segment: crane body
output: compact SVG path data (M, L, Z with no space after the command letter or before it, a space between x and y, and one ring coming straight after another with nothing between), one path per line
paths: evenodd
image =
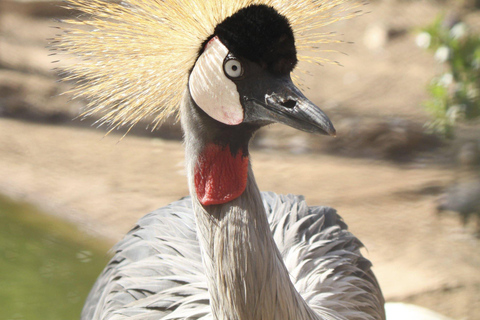
M275 0L197 1L186 2L171 0L154 1L136 0L109 2L102 0L68 0L76 8L95 17L84 23L87 27L66 34L59 48L83 57L83 64L75 64L70 71L80 83L79 94L93 99L87 114L104 111L103 121L112 125L134 124L144 117L156 113L159 121L178 109L184 134L186 166L190 196L145 216L115 248L115 255L95 284L84 307L81 320L128 319L301 320L385 320L383 295L371 269L371 263L360 254L361 242L348 231L346 225L333 209L325 207L308 207L302 197L261 193L254 178L248 145L255 132L270 123L280 123L311 133L335 135L335 129L326 114L303 94L290 77L300 59L310 59L297 53L297 48L316 50L316 44L328 42L328 36L313 32L314 28L351 16L344 11L337 16L331 12L344 4L343 0L307 0L279 2ZM323 61L312 56L313 61Z
M197 233L191 198L187 197L155 211L141 218L130 232L114 248L114 256L92 289L84 308L81 319L213 319L208 282ZM371 263L359 253L362 243L347 230L347 226L333 208L325 207L309 207L301 196L281 195L269 192L261 192L261 198L271 232L281 258L289 273L290 281L304 301L318 313L314 319L382 319L383 315L377 310L382 310L383 299L371 269ZM262 274L263 278L257 276L255 287L261 284L273 287L272 275ZM276 300L265 296L264 304L274 304ZM271 315L264 318L259 314L253 319L272 319ZM252 313L257 301L246 310ZM363 301L360 306L353 306L355 300ZM277 310L263 309L256 312L273 312ZM240 261L235 261L236 267ZM276 319L282 319L278 314Z

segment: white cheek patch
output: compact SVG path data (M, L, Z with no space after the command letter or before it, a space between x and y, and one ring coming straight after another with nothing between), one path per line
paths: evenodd
M199 107L214 119L225 124L232 125L240 124L243 120L244 116L243 108L240 102L240 97L235 83L224 74L223 63L229 51L216 36L207 44L206 48L197 61L191 73L189 80L189 89L193 99Z

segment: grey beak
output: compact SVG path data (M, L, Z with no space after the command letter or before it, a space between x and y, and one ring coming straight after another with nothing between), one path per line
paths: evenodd
M250 89L248 93L243 95L243 102L245 109L245 117L244 122L263 121L281 123L303 131L328 135L335 136L336 132L334 127L330 120L322 110L305 97L302 93L293 83L289 75L281 78L267 77L255 83L255 87Z

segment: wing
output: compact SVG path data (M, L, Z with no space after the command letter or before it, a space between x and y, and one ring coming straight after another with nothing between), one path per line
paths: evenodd
M360 254L360 249L364 245L347 230L347 226L333 208L319 206L308 207L302 196L288 195L278 195L274 193L262 193L263 198L274 239L283 257L295 287L311 308L326 319L346 319L351 320L370 319L381 320L385 319L384 300L380 287L371 269L371 262Z
M209 296L198 243L190 198L188 197L157 210L140 219L135 227L114 248L114 256L94 285L82 312L81 320L160 319L212 319L209 304ZM333 209L325 207L308 207L302 197L290 195L284 196L266 192L262 194L273 235L297 289L314 310L327 319L384 319L383 298L375 278L370 269L371 263L358 252L362 245L347 229L346 225Z
M98 279L93 287L82 312L81 320L160 319L211 319L208 293L196 233L190 198L185 198L152 212L139 220L136 225L114 248L114 256Z

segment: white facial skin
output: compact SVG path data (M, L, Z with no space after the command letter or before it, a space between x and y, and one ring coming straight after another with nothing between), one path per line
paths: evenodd
M242 75L242 66L238 60L226 60L224 69L224 63L229 51L216 36L206 46L204 51L197 61L191 73L189 80L189 89L193 99L198 106L212 118L227 125L235 125L239 124L243 121L244 115L243 107L240 102L240 97L235 84L231 79L226 76L225 71L232 78L238 77Z

